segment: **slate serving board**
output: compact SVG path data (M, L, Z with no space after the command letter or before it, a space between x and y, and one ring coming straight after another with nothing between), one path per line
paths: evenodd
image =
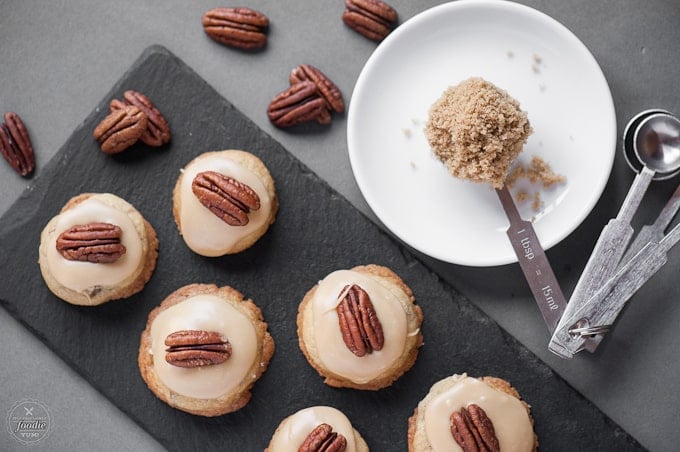
M468 372L472 376L493 375L508 379L531 405L542 450L638 450L641 446L508 334L363 215L228 102L180 60L159 45L147 49L96 108L74 132L43 172L0 221L0 303L94 386L170 450L263 450L281 419L299 409L314 405L331 405L344 411L374 451L406 451L407 418L434 382L454 373ZM215 418L193 416L173 409L156 399L141 380L136 363L139 337L150 311L173 290L195 281L233 286L260 305L277 348L269 369L255 385L252 401L241 411ZM371 392L326 387L298 349L295 321L298 303L309 288L331 271L368 263L387 265L411 286L425 317L423 328L425 343L414 368L386 390ZM141 294L94 308L75 307L57 299L43 283L37 263L39 236L43 227L71 197L84 192L112 192L134 204L156 229L161 246L156 272ZM173 222L171 193L180 168L201 152L228 148L249 150L264 160L276 182L281 208L275 224L255 246L239 255L207 259L188 251ZM114 157L103 155L91 135L94 128L107 113L109 100L120 97L127 88L145 93L169 119L173 134L172 144L162 149L149 149L142 144Z

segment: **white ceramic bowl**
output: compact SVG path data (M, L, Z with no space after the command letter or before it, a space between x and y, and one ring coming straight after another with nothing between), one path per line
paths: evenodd
M537 212L527 203L518 207L525 218L534 218L534 226L544 248L548 249L570 234L587 216L599 198L610 174L616 149L616 118L610 90L597 62L581 41L563 25L537 10L511 2L491 0L459 0L429 9L404 22L381 43L367 61L355 85L348 111L348 148L352 169L361 192L376 215L396 236L415 249L442 261L471 266L490 266L511 263L517 260L506 236L507 220L493 190L487 186L453 178L432 154L423 131L431 104L450 86L472 76L480 76L499 86L520 101L521 108L527 112L534 131L520 156L520 161L528 162L534 154L549 163L554 171L566 177L567 183L541 193L542 205Z

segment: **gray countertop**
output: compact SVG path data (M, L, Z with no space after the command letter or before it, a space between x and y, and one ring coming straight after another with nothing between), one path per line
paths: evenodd
M272 22L267 50L254 54L237 52L212 42L204 35L199 20L204 11L223 4L172 0L103 2L99 0L25 1L0 0L0 110L19 112L29 128L37 157L37 174L143 50L151 44L161 44L181 58L219 92L369 217L376 220L354 181L346 149L345 117L336 118L327 131L313 134L292 133L272 127L264 112L272 96L285 87L289 70L303 61L319 67L335 81L349 101L357 76L376 44L348 30L341 21L344 1L267 0L240 2L266 13ZM680 437L677 423L680 395L678 355L680 308L674 301L680 291L676 282L680 253L671 251L669 264L638 294L596 355L581 354L569 362L547 352L548 335L517 264L491 268L469 268L421 258L651 451L676 450ZM604 0L597 2L578 0L520 1L548 14L573 31L593 53L608 81L615 102L619 135L629 118L641 110L657 106L680 114L680 91L676 72L680 58L680 9L674 0ZM18 400L33 399L48 405L53 425L49 437L32 447L36 450L159 450L161 446L92 388L6 312L0 308L0 381L0 412L7 413ZM616 214L633 176L619 154L603 197L581 227L547 253L566 293L571 292L603 224ZM16 175L5 162L0 162L0 213L4 213L31 182ZM674 187L673 181L654 184L636 223L651 220ZM440 2L391 0L402 21ZM1 450L25 449L3 428L0 443Z

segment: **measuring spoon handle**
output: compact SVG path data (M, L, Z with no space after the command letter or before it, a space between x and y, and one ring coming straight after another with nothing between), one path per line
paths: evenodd
M593 296L580 308L570 313L565 312L563 319L551 338L549 349L562 357L569 358L582 349L587 347L589 338L582 336L569 334L569 329L583 318L590 327L599 327L612 325L627 302L667 261L667 252L680 241L680 225L676 225L673 229L658 242L647 243L633 258L620 267L614 276L603 283Z
M631 220L654 176L654 172L645 166L642 171L636 176L616 217L610 221L603 229L584 269L570 298L562 320L557 328L562 328L564 320L569 318L585 304L592 296L616 271L634 231L630 224ZM594 346L589 348L594 350Z
M678 186L656 219L652 224L643 226L640 230L621 260L621 264L624 264L634 256L649 242L658 242L663 238L664 232L680 208L680 184Z
M550 333L553 333L564 311L566 304L566 300L538 238L531 222L522 219L512 198L507 187L496 190L499 198L510 224L506 232L517 258L523 273L541 313Z
M577 283L566 310L567 315L576 311L600 288L604 281L608 280L614 273L634 232L632 226L627 222L617 219L612 219L602 230L591 255Z

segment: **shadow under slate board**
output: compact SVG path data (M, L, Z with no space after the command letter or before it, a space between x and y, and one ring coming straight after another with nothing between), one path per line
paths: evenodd
M474 376L493 375L508 379L531 405L541 450L637 450L641 446L508 334L362 214L229 103L179 59L160 46L148 48L68 140L43 172L0 221L1 304L96 388L170 450L263 450L282 418L310 405L330 405L343 410L374 451L406 451L407 419L435 381L462 371ZM197 282L231 285L260 305L277 348L268 370L255 385L251 402L239 411L213 419L190 415L166 406L148 390L137 369L138 342L149 312L176 288ZM331 271L375 262L393 268L411 287L424 313L423 331L425 342L415 366L389 388L375 392L328 388L304 358L297 345L296 316L298 303L309 288ZM36 262L41 229L71 197L84 192L111 192L131 202L156 229L161 243L156 271L141 294L97 307L75 307L54 297L43 282ZM191 253L179 235L172 216L172 190L181 167L202 152L229 148L245 149L261 157L270 170L276 182L281 207L275 224L252 248L240 254L210 259ZM102 154L91 133L108 111L108 103L129 88L145 93L167 117L173 132L172 144L163 149L152 149L140 144L115 157Z

